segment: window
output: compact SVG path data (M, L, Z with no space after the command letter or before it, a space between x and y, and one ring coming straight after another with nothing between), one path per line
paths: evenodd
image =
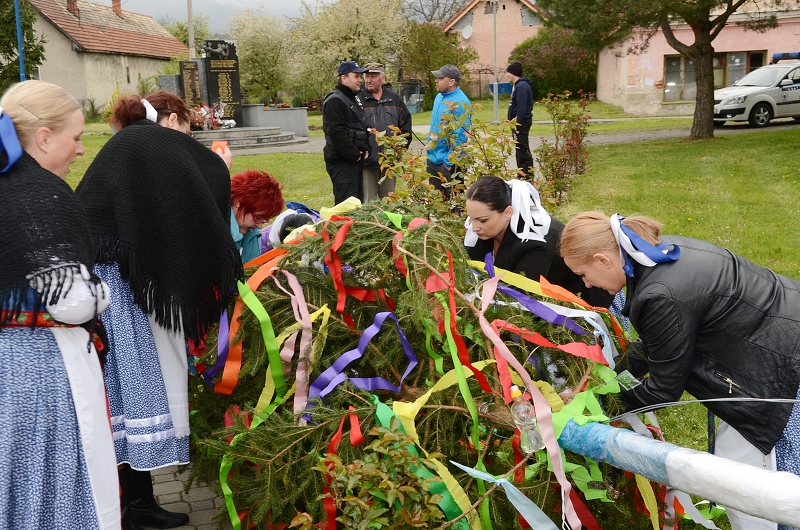
M664 101L693 101L696 96L696 68L693 61L683 56L666 56L665 61L664 90ZM719 53L714 55L713 62L714 89L722 88L730 85L755 69L763 66L766 52L762 51L740 52Z
M32 79L37 80L41 80L40 72L40 68L39 67L35 67L33 70L33 72Z

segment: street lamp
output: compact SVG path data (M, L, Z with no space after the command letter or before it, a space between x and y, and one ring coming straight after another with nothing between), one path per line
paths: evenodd
M498 0L489 0L493 6L493 24L494 36L493 40L494 54L493 60L494 80L493 100L494 114L494 119L493 123L495 124L499 123L498 118L498 92L499 90L498 85L497 62L497 24L496 20L497 16L497 6Z
M195 57L194 32L193 23L192 0L187 0L187 4L188 18L187 22L188 32L188 37L189 51L188 49L189 57L188 55L189 60L193 60Z
M19 0L14 0L15 15L18 47L18 53L20 68L20 81L26 81L23 47L23 37L21 27L21 15L20 11Z

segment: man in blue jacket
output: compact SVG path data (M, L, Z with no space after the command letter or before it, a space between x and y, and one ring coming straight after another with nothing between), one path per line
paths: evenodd
M433 149L427 149L427 170L430 175L429 183L443 192L445 199L450 200L450 187L441 186L443 182L451 182L458 161L460 148L467 140L466 130L470 126L471 108L471 102L460 88L459 84L461 75L459 70L456 66L448 64L435 71L430 72L436 79L436 85L438 93L435 99L431 119L431 126L428 139L430 143L436 136L436 143ZM448 116L459 117L465 113L469 114L463 125L452 135L443 130Z
M507 118L509 120L516 118L518 124L514 136L516 143L515 155L518 169L525 173L519 177L528 180L533 177L533 160L529 143L529 132L532 122L532 113L536 91L532 86L532 81L527 77L523 77L523 70L520 62L513 62L506 69L513 86Z

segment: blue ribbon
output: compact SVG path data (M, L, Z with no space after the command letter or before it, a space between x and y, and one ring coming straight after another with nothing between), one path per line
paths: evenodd
M450 460L451 463L475 478L481 479L493 483L500 484L504 490L508 499L519 513L533 529L540 530L558 530L558 528L548 516L534 503L509 481L504 478L496 478L489 474L460 464L454 461Z
M14 165L18 161L22 154L22 148L20 143L12 120L6 113L2 112L2 108L0 108L0 148L7 153L7 163L0 173L4 173Z
M620 229L629 239L631 243L636 249L644 254L655 263L662 263L672 261L676 261L680 255L680 248L676 245L672 245L672 249L665 253L663 251L669 247L670 243L662 243L656 246L643 239L635 232L621 222L625 218L621 218L619 223ZM628 277L634 277L634 270L627 252L623 250L623 254L625 262L623 269Z

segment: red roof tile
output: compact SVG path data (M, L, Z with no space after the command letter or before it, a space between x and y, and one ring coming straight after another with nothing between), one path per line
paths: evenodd
M102 6L83 0L77 0L79 16L75 17L66 9L66 0L29 0L41 15L74 42L82 51L113 53L164 58L169 58L188 51L186 46L174 37L151 17L122 10L122 16L116 15L110 6Z

